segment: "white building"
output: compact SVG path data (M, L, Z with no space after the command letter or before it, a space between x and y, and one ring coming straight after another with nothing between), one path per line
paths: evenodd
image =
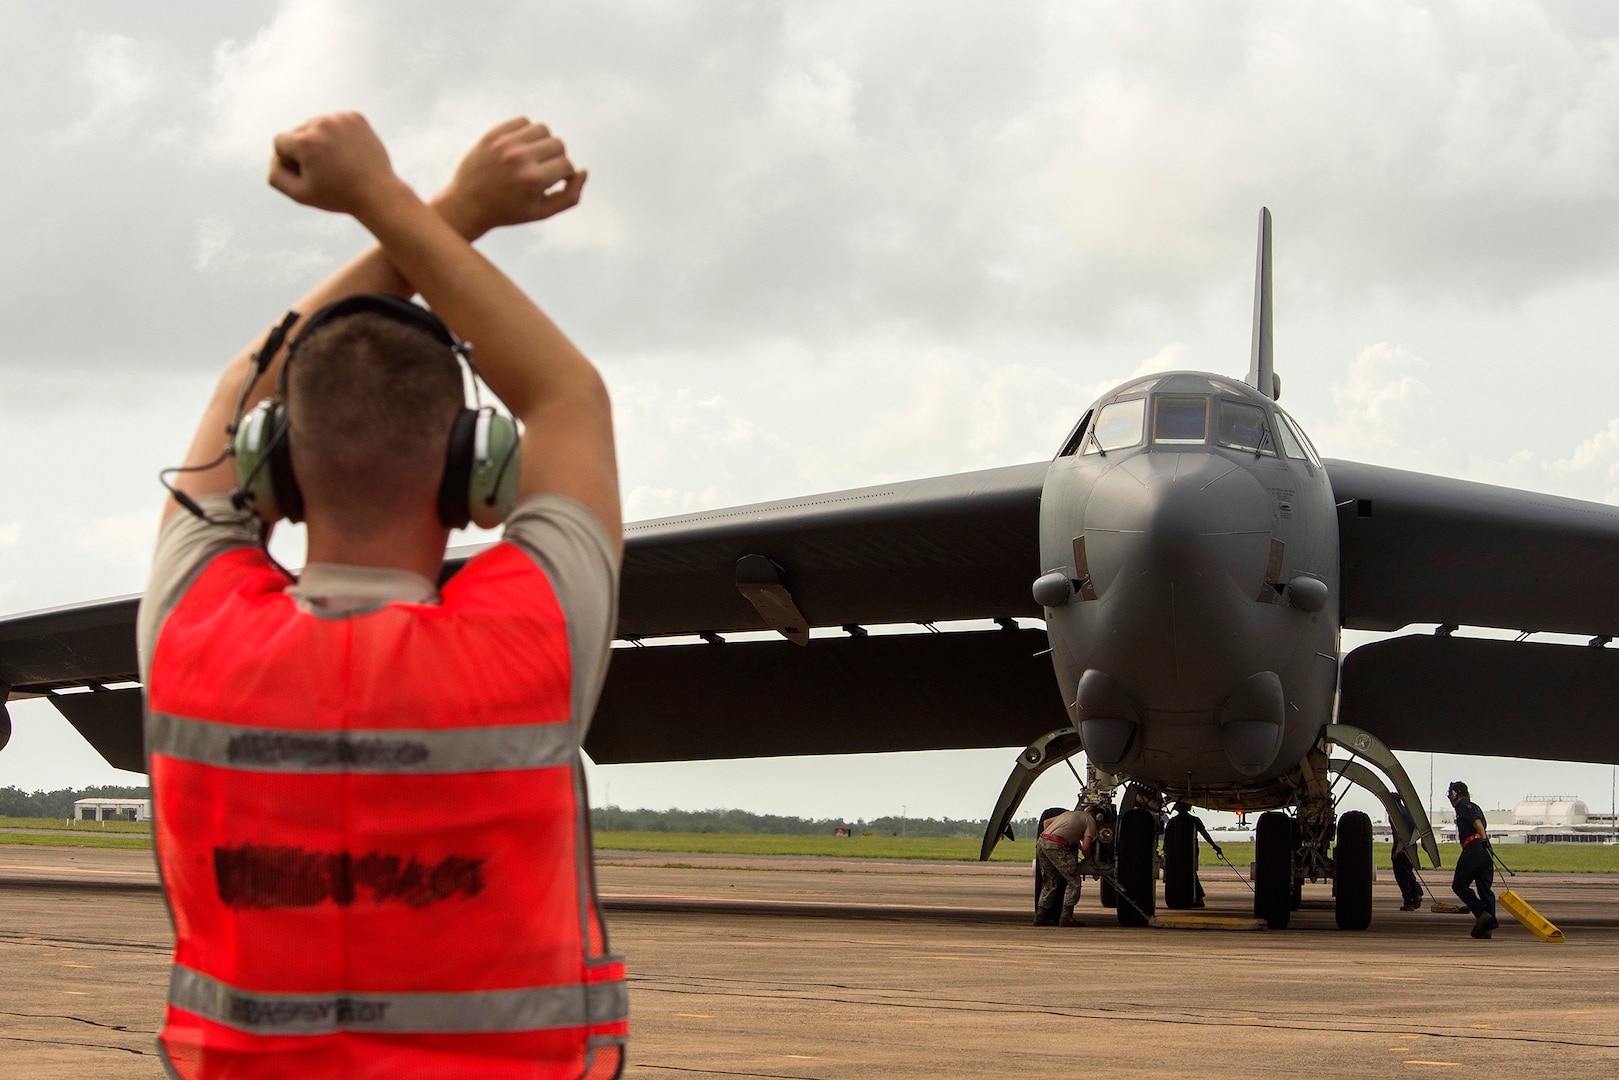
M1511 812L1504 810L1484 811L1491 841L1502 844L1535 843L1610 843L1618 841L1613 813L1592 813L1584 801L1575 796L1559 795L1532 795L1517 804ZM1457 839L1454 815L1447 807L1445 811L1431 810L1430 815L1440 842L1455 843Z
M87 798L74 801L74 818L83 821L105 821L109 820L148 821L151 817L151 805L148 799L121 799Z

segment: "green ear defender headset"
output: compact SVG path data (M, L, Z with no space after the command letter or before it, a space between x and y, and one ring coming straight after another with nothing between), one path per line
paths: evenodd
M374 313L414 328L446 347L448 363L464 362L472 376L474 403L458 412L451 429L437 502L438 520L448 528L463 528L470 522L489 529L504 521L515 502L520 441L515 420L477 401L478 374L470 359L470 346L456 339L442 321L424 307L390 294L357 294L327 305L309 318L293 342L278 377L276 394L239 418L233 426L232 447L238 486L231 499L239 509L251 509L267 524L284 517L296 523L304 518L303 498L292 468L286 400L287 372L296 357L298 342L322 325L358 313ZM292 319L270 333L258 359L260 371L267 367Z

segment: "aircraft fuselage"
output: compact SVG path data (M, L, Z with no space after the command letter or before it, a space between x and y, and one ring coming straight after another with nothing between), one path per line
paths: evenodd
M1132 381L1100 399L1049 470L1042 496L1040 535L1047 622L1056 676L1092 765L1208 806L1252 809L1287 801L1285 777L1309 751L1332 716L1338 666L1338 526L1328 477L1306 438L1272 401L1243 382L1216 375L1181 372ZM1054 575L1068 578L1065 595Z

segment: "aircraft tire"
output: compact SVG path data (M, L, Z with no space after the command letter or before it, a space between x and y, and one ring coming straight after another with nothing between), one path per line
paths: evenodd
M1335 920L1339 930L1364 931L1370 926L1372 914L1373 857L1372 824L1368 815L1360 811L1350 811L1341 816L1338 822L1333 863L1334 869Z
M1143 808L1134 808L1121 816L1116 833L1117 855L1116 873L1120 886L1129 898L1118 897L1116 910L1119 923L1124 926L1137 927L1145 926L1156 909L1156 887L1154 861L1156 842L1156 818L1152 812Z
M1173 910L1191 909L1195 899L1197 863L1196 832L1195 821L1188 815L1179 815L1170 819L1166 828L1164 840L1164 891L1166 908Z
M1273 811L1261 815L1257 824L1255 840L1254 893L1254 917L1265 921L1270 929L1286 929L1290 919L1293 878L1292 863L1292 822L1289 815Z

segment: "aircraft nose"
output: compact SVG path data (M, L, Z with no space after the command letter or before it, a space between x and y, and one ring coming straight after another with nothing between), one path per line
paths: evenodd
M1243 736L1223 748L1234 766L1245 773L1270 751L1268 731L1252 732L1234 722L1270 718L1248 709L1220 712L1233 692L1231 672L1274 669L1264 635L1254 633L1273 537L1273 497L1249 470L1223 456L1200 453L1147 453L1110 471L1094 488L1084 519L1089 571L1096 594L1092 640L1102 644L1087 657L1087 666L1101 667L1141 699L1143 710L1161 716L1176 714L1182 723L1219 725L1218 739Z
M1272 501L1266 489L1245 469L1223 457L1202 453L1151 453L1139 455L1102 479L1093 492L1086 513L1087 542L1106 549L1103 561L1125 579L1144 574L1160 582L1208 585L1258 572L1251 591L1256 591L1268 557L1272 523ZM1111 582L1096 582L1099 590Z

